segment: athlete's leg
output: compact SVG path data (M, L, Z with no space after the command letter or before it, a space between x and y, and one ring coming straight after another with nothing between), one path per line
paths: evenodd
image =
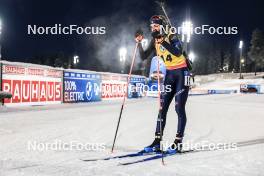
M180 69L178 70L177 71L177 77L176 81L177 81L176 85L175 104L175 109L177 113L178 117L178 124L177 133L177 137L182 138L184 135L185 128L187 120L186 115L185 106L187 101L189 89L189 86L185 86L185 80L184 82L185 77L184 72L188 70L184 69Z
M145 152L161 151L160 150L161 134L163 134L164 129L166 122L166 117L169 106L174 96L175 90L175 86L172 85L175 85L175 76L173 76L173 75L169 70L166 74L165 80L164 83L164 89L166 90L165 87L167 86L171 86L171 91L167 91L163 91L161 97L161 107L162 107L159 113L157 121L155 134L155 138L151 145L148 146L144 148ZM160 123L162 127L161 129L160 127ZM162 132L161 130L162 128Z
M175 109L177 113L178 117L178 125L176 137L173 143L167 150L168 153L175 153L182 150L182 141L184 134L187 119L186 117L185 106L188 96L189 87L184 85L185 83L185 78L184 71L188 71L185 69L177 69L176 71L175 69L176 80L176 84L175 103Z
M163 134L164 129L166 124L166 119L168 110L175 93L175 77L173 71L168 70L166 74L166 75L164 83L164 90L161 95L161 109L159 112L158 118L157 121L156 130L155 134L156 136L160 136L160 134ZM169 85L170 87L170 91L167 90L166 87L168 88ZM160 125L160 124L162 125L160 129ZM160 131L162 128L162 133ZM161 124L160 122L161 120Z

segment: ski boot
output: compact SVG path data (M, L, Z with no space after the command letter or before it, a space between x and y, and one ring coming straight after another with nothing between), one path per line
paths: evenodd
M145 147L143 151L146 153L159 152L161 152L160 146L160 142L161 142L160 136L155 136L155 138L151 145L150 145L146 147Z
M177 134L175 139L172 145L166 150L166 154L173 154L180 153L182 149L182 137L181 137Z

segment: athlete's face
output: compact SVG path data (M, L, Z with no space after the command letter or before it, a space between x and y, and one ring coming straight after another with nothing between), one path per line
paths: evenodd
M151 30L152 32L159 31L160 31L160 25L158 24L151 24Z

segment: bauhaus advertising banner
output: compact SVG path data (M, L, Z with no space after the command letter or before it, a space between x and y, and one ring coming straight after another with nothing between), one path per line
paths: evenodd
M17 64L3 64L2 69L2 91L9 92L13 95L12 99L5 99L4 102L7 105L36 105L53 104L57 104L62 102L62 76L63 72L62 70L46 67L40 67L32 65L26 66L22 64L21 65Z

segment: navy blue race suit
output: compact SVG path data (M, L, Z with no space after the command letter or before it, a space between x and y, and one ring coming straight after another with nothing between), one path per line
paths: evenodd
M164 133L163 132L166 122L167 112L171 103L173 98L175 98L175 110L178 116L178 125L177 132L176 136L182 138L184 134L186 123L186 116L185 107L188 96L189 87L185 85L185 75L188 71L186 64L178 68L168 69L167 66L166 74L164 82L164 86L168 85L172 88L170 92L163 91L161 94L161 110L160 110L157 122L155 136L157 137ZM176 36L171 35L167 41L162 41L161 45L172 54L178 57L182 56L182 44ZM141 43L139 43L139 51L141 59L144 60L148 58L152 55L157 55L157 48L155 44L154 39L152 39L147 49L144 50ZM162 128L160 128L160 121L161 119ZM162 131L159 130L162 129Z

